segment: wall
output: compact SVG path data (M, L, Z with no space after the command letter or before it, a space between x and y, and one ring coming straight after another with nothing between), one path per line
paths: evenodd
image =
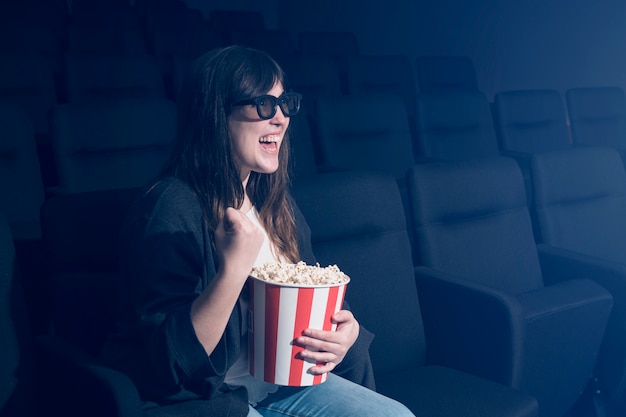
M262 11L269 26L288 29L295 36L303 30L350 30L356 32L363 54L405 53L413 58L421 54L468 55L475 61L479 79L479 87L491 98L496 92L509 89L553 88L563 92L570 87L592 85L618 85L626 90L626 23L626 2L619 0L532 0L522 1L500 0L418 0L387 0L377 3L354 0L318 0L309 2L289 0L240 0L235 2L223 0L186 0L199 9L217 5L227 8L246 8Z
M204 17L208 17L208 14L211 9L239 10L250 10L262 12L265 22L267 28L278 28L278 0L184 0L190 7L198 9L203 12Z

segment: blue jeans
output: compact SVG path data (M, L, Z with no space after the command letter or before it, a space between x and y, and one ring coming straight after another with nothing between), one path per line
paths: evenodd
M275 393L271 394L254 408L250 407L248 417L307 417L311 416L320 417L415 417L413 413L400 403L396 401L331 373L325 383L307 387L282 387Z

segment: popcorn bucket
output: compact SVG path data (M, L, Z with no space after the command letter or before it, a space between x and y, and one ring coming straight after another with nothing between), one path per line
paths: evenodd
M307 386L322 383L327 379L327 374L313 375L306 371L316 364L297 357L298 353L305 349L294 344L294 339L301 336L303 330L309 328L335 331L336 325L331 322L331 316L342 308L347 282L333 285L306 286L280 283L273 283L252 277L248 281L250 298L249 305L249 330L248 334L250 374L269 383L290 386Z

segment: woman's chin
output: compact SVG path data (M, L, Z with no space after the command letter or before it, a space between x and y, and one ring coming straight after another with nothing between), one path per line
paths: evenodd
M279 166L278 164L274 164L272 165L266 165L262 167L259 167L255 172L262 174L270 174L274 173L278 170Z

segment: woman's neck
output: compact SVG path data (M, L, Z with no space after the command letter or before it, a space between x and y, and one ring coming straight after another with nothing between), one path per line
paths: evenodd
M250 199L246 193L244 196L244 200L241 206L240 211L244 213L246 213L252 209L253 205Z
M246 213L251 209L253 205L252 202L247 193L247 184L250 176L250 172L249 172L244 175L245 174L240 174L242 177L242 184L244 192L244 200L240 209L242 212Z

